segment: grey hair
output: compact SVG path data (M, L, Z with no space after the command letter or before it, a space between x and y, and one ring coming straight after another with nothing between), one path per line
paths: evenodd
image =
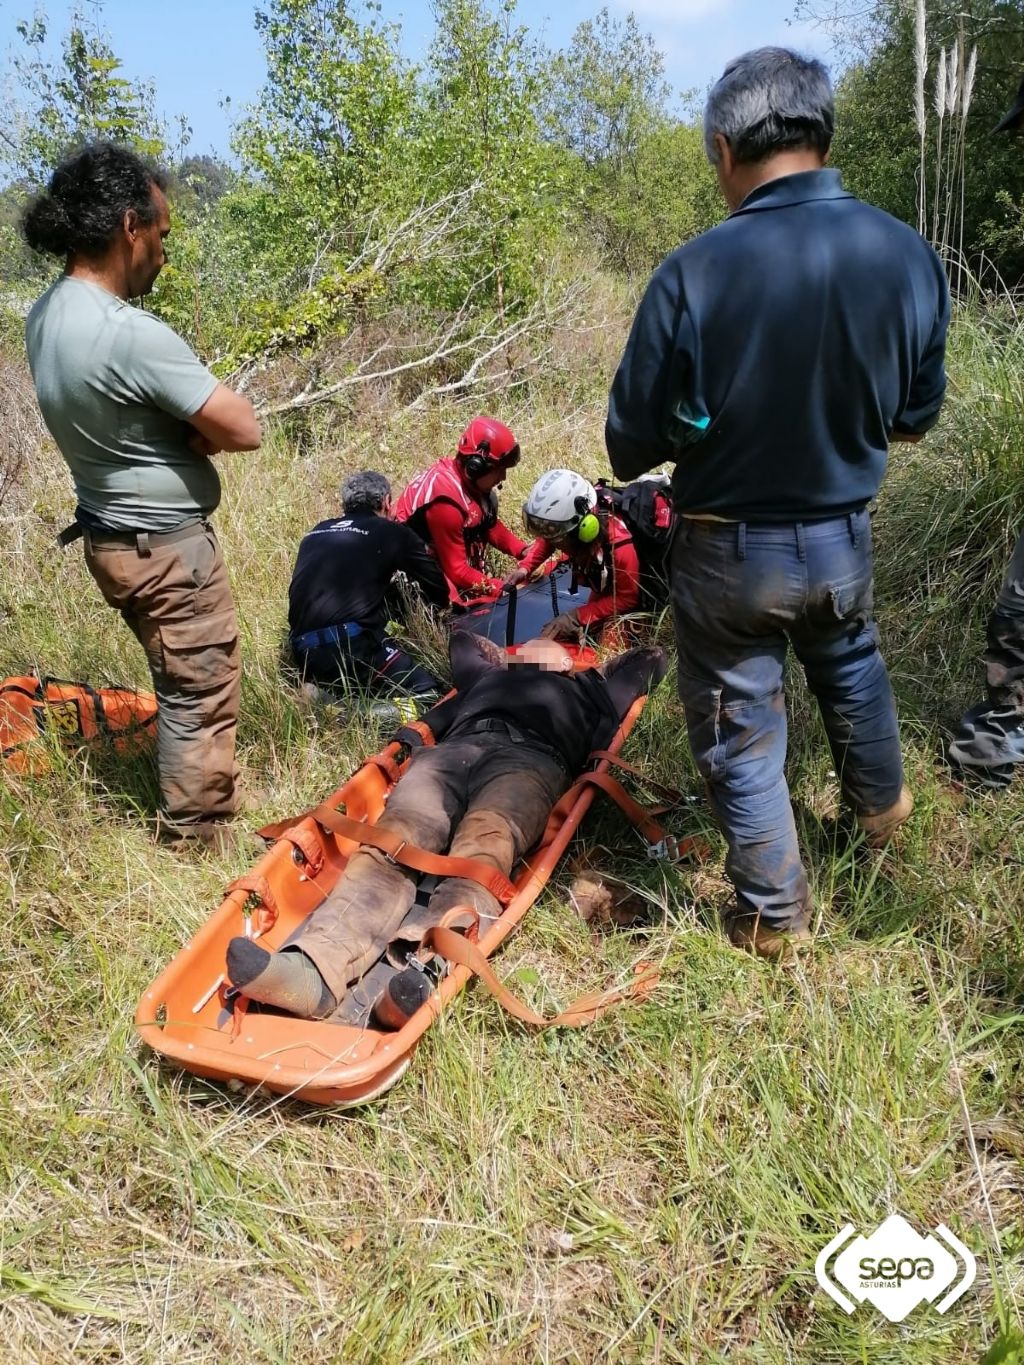
M704 137L706 154L713 165L719 160L714 141L715 133L725 137L738 163L756 163L789 148L810 148L825 154L830 146L834 125L834 99L828 72L821 62L784 48L766 47L748 52L731 61L709 94L704 112Z
M360 471L349 476L342 485L341 494L345 514L353 514L360 511L379 512L387 499L391 496L391 487L387 477L375 471Z

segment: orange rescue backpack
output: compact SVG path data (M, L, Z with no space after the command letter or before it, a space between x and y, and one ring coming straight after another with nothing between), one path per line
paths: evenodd
M89 684L27 675L10 677L0 682L0 758L7 767L20 775L44 772L48 764L44 748L33 741L50 732L75 745L109 735L119 752L133 752L154 742L157 701L152 693L117 687L94 689Z

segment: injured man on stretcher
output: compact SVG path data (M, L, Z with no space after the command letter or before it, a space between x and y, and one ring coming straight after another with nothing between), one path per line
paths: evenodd
M450 640L450 665L456 692L422 718L436 742L428 747L415 729L402 729L395 738L414 749L410 764L393 789L377 826L426 851L470 859L508 877L517 861L539 841L553 807L583 768L591 752L607 745L633 701L653 688L668 670L665 652L658 648L633 648L598 667L575 674L569 651L550 639L528 641L511 657L480 636L456 629ZM233 985L249 998L305 1018L324 1019L335 1013L350 986L361 979L396 938L406 938L402 923L413 910L423 933L457 907L468 907L484 920L500 914L500 901L478 881L451 875L439 880L424 911L414 911L417 875L374 847L362 846L353 853L333 890L306 923L297 941L272 954L245 936L232 939L227 950L227 974ZM380 1023L396 1028L428 997L433 984L411 968L393 977L375 1012Z

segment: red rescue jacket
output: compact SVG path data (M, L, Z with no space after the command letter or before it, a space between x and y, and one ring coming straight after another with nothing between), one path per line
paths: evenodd
M574 544L564 557L571 562L576 581L590 588L590 597L576 612L580 624L590 627L612 616L636 611L640 604L640 563L630 530L619 517L610 514L604 523L601 536L592 545ZM555 552L557 547L538 538L522 560L522 568L532 573Z
M501 589L501 581L485 573L485 547L489 544L518 560L527 547L498 519L496 494L481 495L463 479L457 460L445 457L412 479L400 497L395 510L395 520L408 523L435 551L448 582L452 601L459 600L465 592L482 586L495 590Z

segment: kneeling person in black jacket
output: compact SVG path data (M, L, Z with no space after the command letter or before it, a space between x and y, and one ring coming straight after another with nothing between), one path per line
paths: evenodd
M301 542L289 590L290 646L296 664L306 680L329 688L346 689L354 686L376 696L404 695L431 701L442 689L438 679L386 638L385 630L389 614L388 598L396 573L403 573L434 606L447 606L449 592L440 566L411 528L391 520L391 490L388 480L380 473L365 471L351 475L342 486L343 518L321 521Z

